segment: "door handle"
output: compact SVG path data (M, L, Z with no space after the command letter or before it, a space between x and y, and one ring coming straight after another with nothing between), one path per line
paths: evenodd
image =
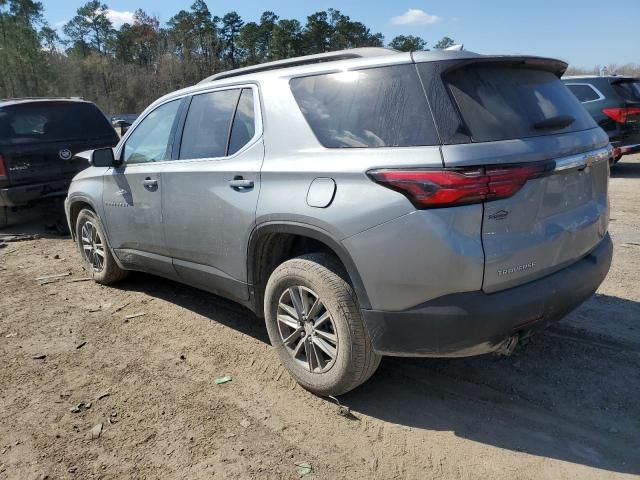
M157 189L158 185L158 180L156 179L147 178L142 181L143 186L147 189L149 190L153 190Z
M250 189L254 187L254 183L252 180L244 179L241 177L237 177L228 182L230 187L237 190L244 189Z

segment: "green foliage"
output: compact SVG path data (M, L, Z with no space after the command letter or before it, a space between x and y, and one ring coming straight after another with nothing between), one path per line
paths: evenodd
M297 56L302 54L302 27L299 21L295 20L288 20L279 20L277 24L273 27L271 40L270 57L271 60L278 60Z
M420 51L425 49L427 42L420 37L415 36L411 35L400 35L393 38L389 44L389 47L403 52Z
M10 14L23 23L29 26L34 26L34 25L42 22L43 18L43 6L41 2L34 2L31 0L9 0L9 8Z
M275 28L279 18L276 14L270 11L266 11L261 14L258 35L256 41L257 61L267 61L272 59L272 52L271 52L274 29Z
M58 45L60 39L55 29L51 28L47 23L44 23L38 35L40 43L44 49L45 49L51 54L57 53Z
M383 47L383 38L381 34L372 34L368 28L360 22L354 22L350 20L350 17L343 15L337 10L329 9L331 17L331 25L332 31L330 39L330 50L337 50L350 48L367 47Z
M259 63L259 60L262 55L259 52L259 44L261 33L260 26L254 22L250 22L241 27L238 41L239 46L243 49L245 60L247 64L254 64Z
M281 18L272 11L264 11L257 21L245 22L236 11L217 16L211 12L205 0L195 0L189 9L179 11L163 25L153 16L139 9L135 12L133 21L115 29L107 16L108 6L100 0L91 0L78 8L74 17L58 32L45 22L41 3L33 0L0 0L0 63L4 71L0 79L0 97L49 95L60 96L81 96L95 102L107 113L140 111L153 100L166 93L196 83L206 76L228 69L297 56L350 48L385 45L382 34L371 32L367 26L334 9L315 12L308 16L304 25L297 20ZM400 36L393 39L389 46L403 50L421 50L427 44L422 38L410 36Z
M35 95L45 92L45 86L42 80L48 73L48 67L44 53L41 49L40 42L35 26L42 21L42 4L28 0L0 1L0 64L2 68L2 75L0 75L0 97L9 97Z
M244 22L242 20L237 12L233 11L226 14L222 19L222 26L220 30L220 34L222 38L224 57L228 64L232 68L236 68L239 66L243 51L239 45L240 32Z
M445 36L435 44L434 48L437 49L445 49L450 47L454 45L455 44L454 40L447 36Z
M70 21L64 25L63 32L69 37L71 44L70 52L86 56L93 51L103 55L111 53L110 46L113 45L113 37L116 35L111 22L107 17L107 5L100 4L99 0L91 0L81 7L77 9L77 15Z

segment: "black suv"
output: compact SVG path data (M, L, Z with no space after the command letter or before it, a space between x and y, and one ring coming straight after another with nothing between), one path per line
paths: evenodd
M71 179L80 171L88 166L87 162L74 158L76 153L84 150L115 146L119 139L106 117L93 103L76 98L24 98L18 99L0 100L0 227L6 226L9 208L29 206L40 200L65 197Z
M607 133L614 148L613 159L617 162L623 155L640 152L640 79L631 77L610 75L606 76L569 76L561 79L574 94L596 121Z

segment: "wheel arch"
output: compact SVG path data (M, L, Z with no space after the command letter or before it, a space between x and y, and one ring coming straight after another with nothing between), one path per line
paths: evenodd
M303 253L308 253L312 251L323 251L333 254L341 263L355 292L361 308L370 308L370 302L363 283L352 257L340 241L321 228L308 224L278 221L261 224L256 227L251 234L248 245L247 260L247 277L251 292L251 307L259 316L263 316L263 308L264 288L271 273L280 263ZM296 249L296 242L304 242L309 249L300 251Z
M77 218L81 210L87 208L97 214L98 213L92 201L88 198L84 196L74 196L69 199L68 204L67 218L72 238L75 242L76 238L76 224Z

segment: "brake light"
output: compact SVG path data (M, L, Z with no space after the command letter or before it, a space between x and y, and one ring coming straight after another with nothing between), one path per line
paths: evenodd
M528 180L541 177L555 165L551 163L531 164L519 166L500 166L464 168L452 170L402 170L382 169L367 172L371 179L382 185L402 193L419 209L468 204L507 198L518 192Z
M628 118L633 115L640 115L640 107L629 107L627 108L611 108L603 109L603 113L616 122L623 124L627 122Z
M622 150L620 147L614 147L612 151L612 156L615 161L619 160L622 156L623 155Z
M4 158L1 154L0 156L0 179L5 179L8 177L7 176L5 165Z

